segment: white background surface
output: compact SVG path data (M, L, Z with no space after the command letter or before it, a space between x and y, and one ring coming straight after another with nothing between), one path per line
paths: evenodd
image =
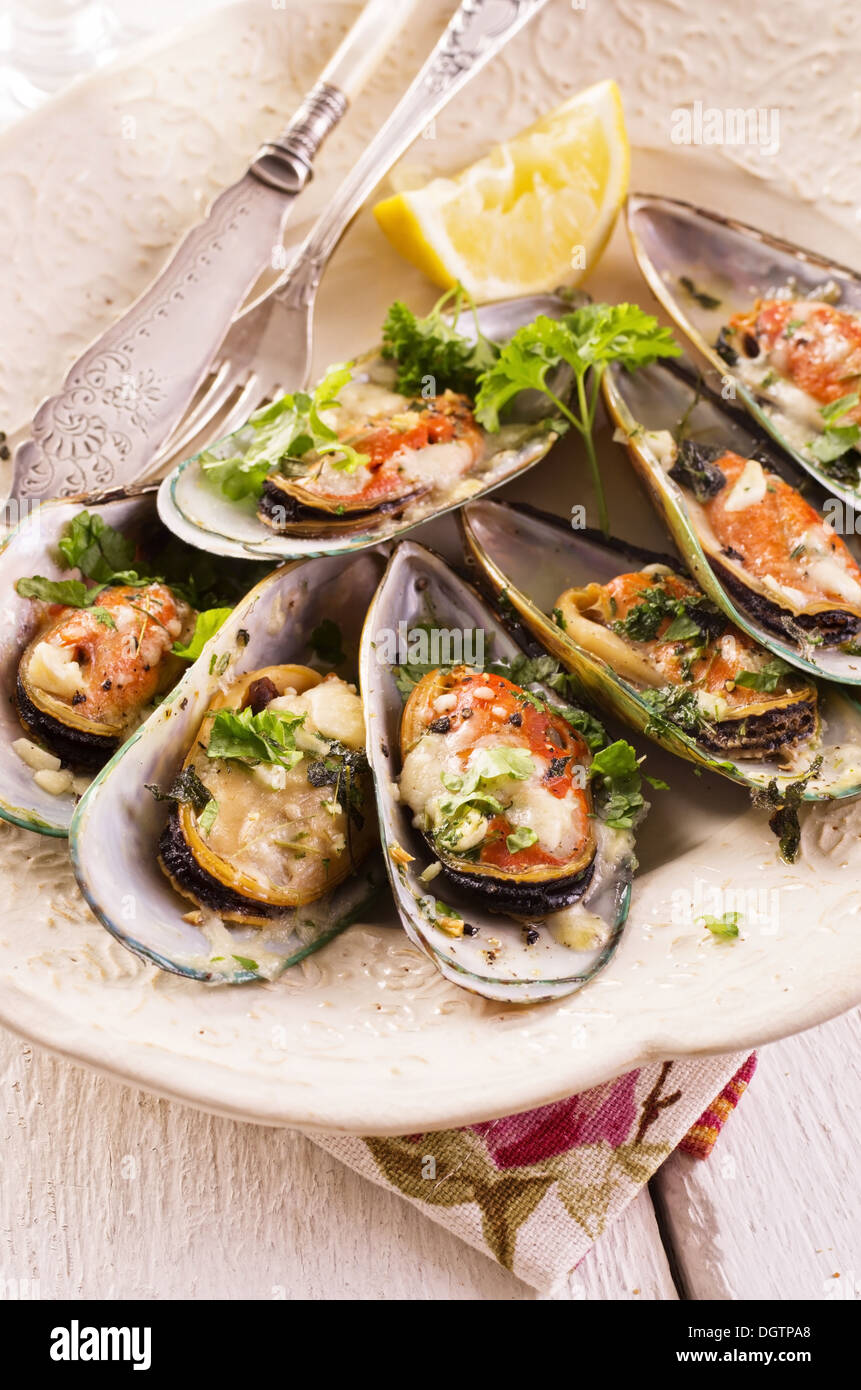
M3 1033L0 1037L0 1131L4 1158L0 1202L0 1280L36 1283L42 1297L433 1299L521 1299L531 1292L400 1200L354 1176L301 1135L213 1118L97 1077ZM860 1097L857 1020L844 1019L762 1050L758 1075L707 1164L676 1156L573 1274L561 1298L848 1298L861 1296L861 1262L854 1148ZM156 1L144 7L126 3L114 7L137 23L160 29L213 7L208 0ZM659 1234L654 1202L660 1209L663 1237Z

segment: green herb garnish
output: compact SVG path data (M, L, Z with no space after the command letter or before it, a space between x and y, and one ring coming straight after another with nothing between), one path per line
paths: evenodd
M352 378L352 369L348 364L331 368L312 394L298 392L285 395L254 413L247 424L253 432L253 437L245 452L225 458L218 457L211 451L204 451L200 457L203 473L231 500L260 496L265 478L274 468L306 463L311 452L317 460L328 458L333 467L351 473L368 460L366 456L338 437L336 431L323 421L322 413L339 405L338 394Z
M741 918L741 912L728 912L719 917L710 915L701 916L698 920L716 937L729 939L738 937Z
M461 285L457 284L439 299L428 315L420 319L400 300L391 305L383 327L383 357L397 362L396 389L405 395L415 397L441 394L446 388L473 397L480 375L490 367L498 355L498 348L480 332L474 302ZM464 305L472 313L475 327L475 339L458 333L457 326ZM451 321L442 316L449 313Z
M207 757L239 760L249 765L274 764L290 769L300 762L304 755L295 745L295 728L303 723L305 716L267 708L255 715L247 708L240 711L221 709L215 713L206 750Z
M194 661L200 656L205 645L220 628L233 611L229 606L205 610L198 613L193 635L187 644L175 643L171 649L173 654L189 661Z
M679 356L680 350L669 331L635 305L588 304L557 321L541 315L533 323L522 326L502 348L496 361L482 374L476 399L476 418L489 431L499 430L501 410L522 390L537 390L545 395L561 419L574 428L582 437L598 502L600 523L605 535L609 534L608 512L593 439L593 431L601 381L608 363L616 361L630 370L650 364L660 357ZM552 390L549 381L557 368L568 366L573 371L577 414ZM591 369L592 374L588 393L585 380Z

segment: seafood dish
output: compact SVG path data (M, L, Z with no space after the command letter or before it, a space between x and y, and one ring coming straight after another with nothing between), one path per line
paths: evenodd
M464 508L463 525L466 544L483 582L571 673L581 696L678 755L753 789L802 783L805 800L857 795L861 780L861 709L832 686L820 686L740 630L671 556L660 556L592 531L574 531L559 518L534 509L484 500Z
M72 862L89 904L108 930L141 957L188 978L227 983L274 977L328 942L378 900L383 881L373 783L368 766L363 703L354 677L362 618L382 571L380 556L368 555L311 561L269 573L240 601L178 684L99 775L81 802L71 833ZM121 904L131 893L139 906L132 921L123 916Z
M242 428L178 467L161 486L159 505L165 524L203 548L219 554L289 557L343 552L390 539L522 473L544 457L558 436L555 411L527 399L492 428L476 419L476 398L482 374L495 359L500 343L538 315L558 316L570 308L569 300L543 295L476 309L459 289L448 294L423 318L398 301L391 306L382 330L382 345L346 364L334 365L311 392L293 392L262 408Z
M50 834L66 834L74 805L91 778L174 685L227 616L234 602L266 567L231 562L216 569L211 560L178 541L157 522L153 492L134 498L99 501L86 507L74 502L49 503L30 515L8 539L0 555L0 578L11 592L0 638L0 656L9 703L3 714L3 738L0 742L0 813L7 819Z

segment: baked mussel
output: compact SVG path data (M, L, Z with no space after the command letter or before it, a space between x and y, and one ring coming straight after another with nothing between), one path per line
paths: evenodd
M163 968L199 980L234 983L274 977L361 918L386 885L378 852L373 790L364 750L362 706L355 683L361 622L384 565L381 556L371 554L308 561L274 571L241 600L199 658L95 780L80 802L70 833L73 866L80 886L97 917L126 947Z
M49 502L28 513L0 550L0 578L5 596L0 622L0 677L6 699L0 703L0 816L41 833L66 835L76 801L94 770L104 765L131 731L175 683L236 600L266 569L259 564L221 564L182 544L158 522L154 489L136 495Z
M502 675L458 666L435 670L422 677L407 700L402 717L400 796L413 812L449 882L480 897L491 910L520 914L541 914L568 907L582 895L593 869L595 849L590 790L586 774L591 757L586 741L565 718Z
M861 279L856 272L829 259L728 217L668 198L630 194L627 206L628 231L638 263L654 293L702 357L732 385L741 403L804 470L849 505L861 510L861 405L857 388L861 370Z
M817 800L854 795L861 789L861 712L856 702L836 684L818 683L776 658L735 625L689 576L677 556L656 554L586 529L575 530L561 518L528 507L485 500L463 509L465 541L484 583L571 673L582 696L679 756L758 791L803 783L803 798Z
M473 414L479 374L516 329L539 315L558 317L571 310L572 302L557 295L540 295L447 314L442 311L459 292L452 292L423 319L398 302L390 308L381 346L329 371L312 392L296 391L262 408L242 427L178 467L161 485L158 508L166 525L203 548L223 555L291 557L341 553L386 541L514 478L546 455L559 435L552 405L535 391L520 392L497 430L484 429Z
M687 364L672 367L652 366L632 374L609 368L603 386L607 409L642 481L691 572L708 595L737 625L785 661L822 678L861 685L861 572L855 528L845 537L835 528L844 505L827 496L738 409L723 401L717 381L697 375Z
M175 786L179 789L159 845L159 862L176 889L201 907L217 912L223 920L263 925L284 912L316 901L357 870L377 840L372 784L364 751L365 737L361 700L355 687L332 672L324 678L307 665L281 665L245 673L235 685L217 695L192 743Z
M362 641L361 678L368 723L368 756L374 773L386 865L401 920L409 937L433 958L446 978L493 999L527 1002L562 996L580 987L609 960L627 913L634 865L633 831L644 809L636 753L625 741L609 742L598 721L539 682L526 655L491 607L436 554L409 541L395 550L367 617Z

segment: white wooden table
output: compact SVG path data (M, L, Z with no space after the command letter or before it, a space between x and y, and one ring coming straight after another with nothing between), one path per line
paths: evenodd
M534 1292L401 1200L358 1177L299 1133L231 1122L160 1100L79 1068L1 1031L0 1035L3 1177L0 1183L0 1280L37 1280L41 1298L530 1299ZM708 1161L676 1154L582 1262L559 1297L573 1299L788 1299L861 1298L861 1250L855 1137L861 1105L861 1039L857 1015L761 1050L758 1073Z
M37 1282L41 1298L127 1298L527 1299L532 1291L404 1202L359 1178L298 1133L237 1124L156 1099L57 1059L0 1030L3 1177L0 1183L0 1281ZM861 1104L857 1015L762 1050L754 1084L706 1163L676 1155L573 1273L562 1298L737 1299L861 1297L861 1250L854 1140ZM144 16L132 0L114 0L114 9L133 24L155 30L215 6L220 0L151 0ZM0 121L15 113L0 106Z

